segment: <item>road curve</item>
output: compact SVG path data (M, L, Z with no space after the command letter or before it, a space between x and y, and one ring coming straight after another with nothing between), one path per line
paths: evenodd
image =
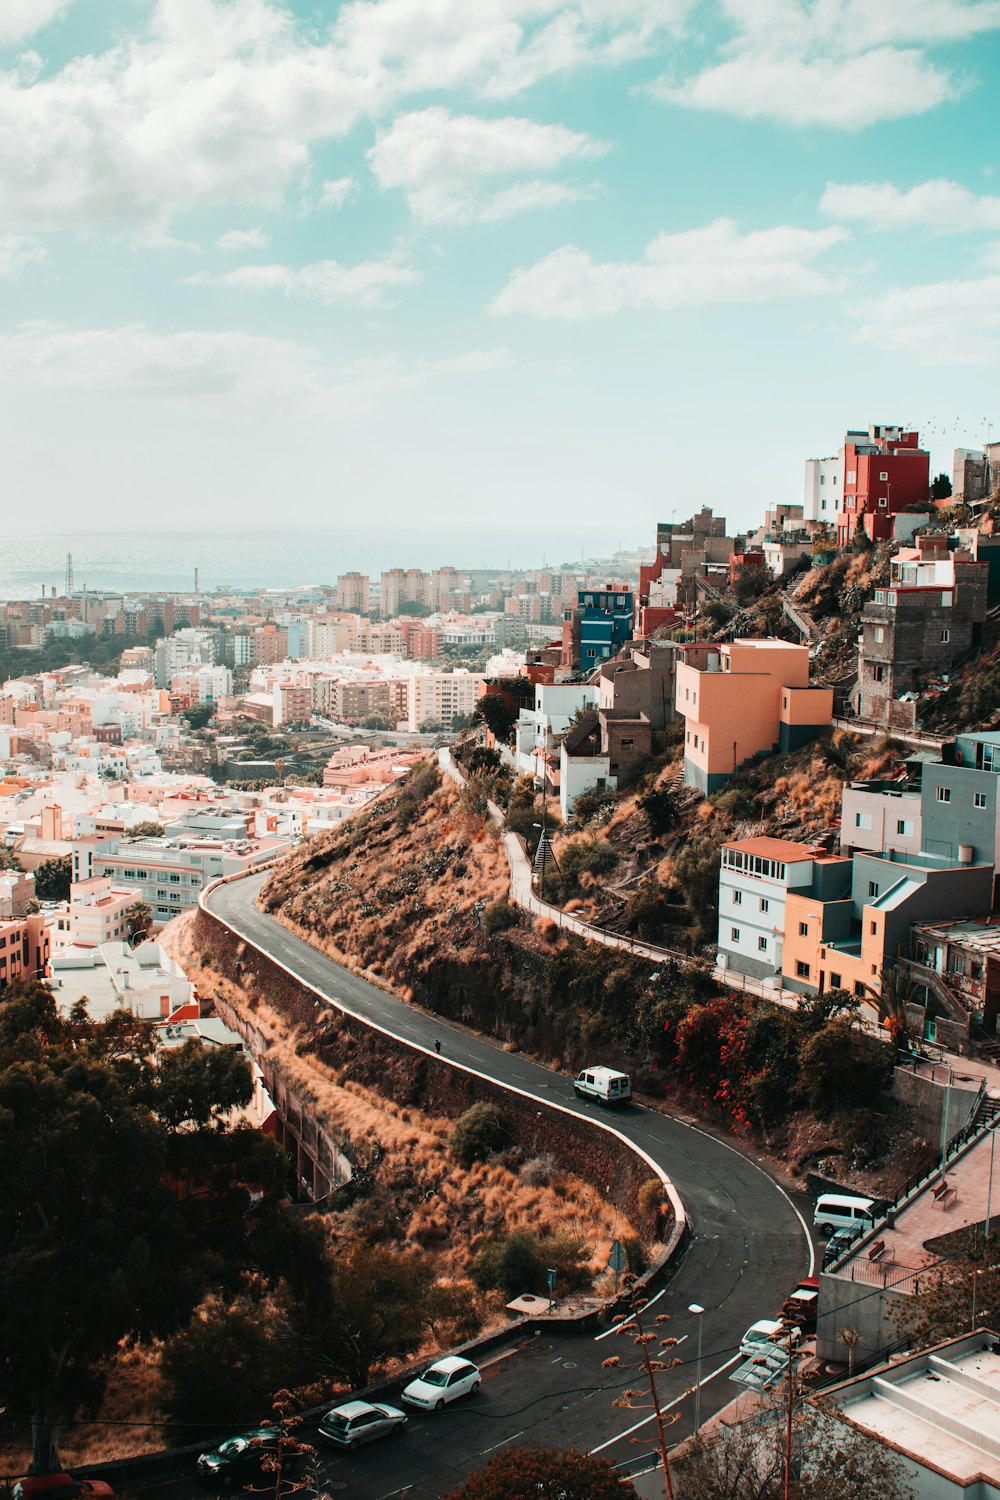
M813 1246L799 1204L752 1158L690 1121L633 1106L615 1113L613 1126L661 1167L681 1196L692 1229L689 1245L656 1308L671 1315L669 1334L682 1340L686 1366L664 1377L663 1394L676 1405L678 1438L689 1433L691 1398L683 1393L694 1384L697 1317L688 1311L690 1303L704 1307L702 1420L728 1402L737 1391L727 1378L742 1332L759 1317L772 1316L798 1278L813 1268ZM630 1445L649 1436L648 1425L629 1435L643 1414L615 1410L601 1392L613 1397L620 1373L600 1368L610 1349L608 1341L556 1332L540 1336L514 1359L500 1360L492 1379L489 1372L477 1406L448 1411L448 1448L424 1426L424 1443L412 1422L402 1459L399 1445L368 1448L355 1460L337 1457L328 1468L349 1480L352 1492L382 1499L401 1487L409 1500L439 1495L505 1443L538 1441L603 1451L613 1462L634 1459L637 1449ZM340 1008L431 1054L437 1039L444 1058L518 1090L586 1117L609 1118L598 1106L576 1100L567 1077L417 1010L347 970L292 933L255 905L263 875L217 886L202 898L205 909Z

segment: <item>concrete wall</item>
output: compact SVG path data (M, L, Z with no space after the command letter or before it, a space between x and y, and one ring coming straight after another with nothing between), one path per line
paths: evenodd
M967 844L973 847L973 863L994 865L997 851L997 824L1000 811L999 778L995 773L980 771L970 767L929 763L923 768L921 794L924 850L957 860L959 845ZM979 809L975 806L976 793L985 799L985 806ZM948 801L939 800L938 789L951 793Z
M893 1079L893 1096L913 1111L913 1129L936 1149L940 1147L946 1095L948 1114L947 1141L951 1140L968 1122L975 1110L979 1095L979 1080L956 1078L951 1069L941 1066L929 1073L912 1071L902 1067L896 1068ZM953 1079L949 1087L949 1076Z
M195 918L194 945L216 970L226 975L247 994L250 1004L259 996L311 1038L311 1051L330 1066L349 1069L350 1076L401 1105L418 1105L432 1113L455 1118L481 1099L496 1105L515 1141L529 1154L551 1151L562 1168L592 1185L647 1237L655 1233L669 1241L678 1222L683 1226L683 1209L676 1195L657 1225L642 1221L638 1207L638 1189L659 1172L637 1151L609 1129L532 1097L512 1092L486 1078L453 1065L444 1058L433 1057L322 1002L308 986L293 979L281 966L233 933L200 907Z

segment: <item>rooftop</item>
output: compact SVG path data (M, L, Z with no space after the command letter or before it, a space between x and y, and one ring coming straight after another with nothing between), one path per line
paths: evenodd
M818 851L811 846L802 843L761 836L727 843L724 847L730 850L791 863L804 860L814 860L820 857Z
M1000 1483L1000 1343L995 1333L983 1329L910 1357L826 1393L850 1422L882 1439L905 1456L965 1487L982 1478L993 1485Z

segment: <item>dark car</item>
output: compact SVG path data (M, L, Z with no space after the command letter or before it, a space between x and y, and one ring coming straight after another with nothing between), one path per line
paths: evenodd
M280 1434L277 1428L265 1426L249 1430L226 1440L216 1449L202 1454L197 1461L197 1473L204 1482L229 1487L259 1478L265 1471L265 1458L278 1452ZM285 1465L289 1470L297 1466L299 1460L286 1454Z

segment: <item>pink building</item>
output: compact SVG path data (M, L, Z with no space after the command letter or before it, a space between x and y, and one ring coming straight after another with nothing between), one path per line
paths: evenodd
M809 648L775 639L738 639L726 644L688 644L679 649L676 669L675 708L685 721L684 782L709 794L717 789L754 755L793 751L821 733L832 722L833 689L809 687Z
M127 930L127 911L143 899L140 888L116 883L109 877L96 877L71 884L69 906L69 936L72 943L80 947L95 948L111 941L124 940L131 935Z

